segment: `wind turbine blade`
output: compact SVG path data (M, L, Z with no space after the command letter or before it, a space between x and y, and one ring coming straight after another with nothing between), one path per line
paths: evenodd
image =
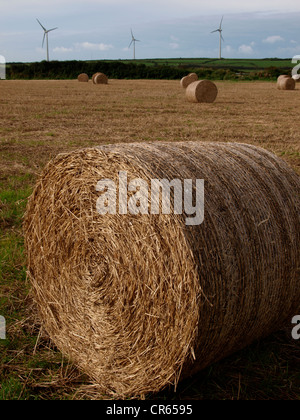
M142 41L135 39L135 41L140 42Z
M37 20L38 22L43 29L45 32L46 30L46 29L41 23L37 18Z
M132 44L134 41L133 39L130 43L128 48L130 48Z
M211 33L219 32L219 29L212 31Z
M54 28L46 31L49 32L54 31L55 30L59 28L56 28L58 27Z
M42 48L44 45L45 38L46 36L46 32L44 32L43 40L42 44Z
M223 15L220 23L220 28L218 29L222 29L222 24L224 16Z
M225 43L225 41L222 35L221 34L221 38Z

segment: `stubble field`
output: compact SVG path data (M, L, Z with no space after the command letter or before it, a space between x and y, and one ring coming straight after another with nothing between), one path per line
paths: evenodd
M0 81L0 314L7 319L7 340L0 340L0 399L41 399L64 398L90 398L95 388L89 387L88 380L69 363L64 360L39 327L39 321L30 297L30 287L26 281L26 263L23 246L22 221L27 199L33 188L36 178L48 161L59 153L102 144L126 142L179 141L241 142L257 145L275 153L286 161L300 174L299 110L300 88L293 91L278 91L274 83L253 82L249 83L216 82L219 92L216 102L212 104L191 104L186 101L184 92L177 81L110 80L109 85L97 85L67 81ZM168 390L158 397L205 399L300 399L299 343L291 338L291 325L286 329L219 363L179 387L176 396Z

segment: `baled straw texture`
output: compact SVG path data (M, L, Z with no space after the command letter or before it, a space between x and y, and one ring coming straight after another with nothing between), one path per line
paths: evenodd
M195 73L190 73L190 74L182 78L180 82L182 88L186 89L190 84L198 80L198 75Z
M277 82L279 82L283 79L288 78L291 76L285 75L281 75L277 78Z
M294 90L296 86L296 81L291 77L282 77L277 83L277 88L280 90Z
M186 97L190 102L197 103L199 102L212 103L215 101L218 93L218 89L214 83L208 80L201 80L192 83L187 87L186 92Z
M253 146L233 143L188 143L125 144L86 149L60 155L47 165L29 201L24 223L29 276L44 327L58 347L98 383L103 391L119 398L138 396L157 391L200 370L280 328L298 312L300 296L299 267L299 176L281 160L269 152ZM139 178L149 182L153 179L205 179L205 220L201 226L185 226L185 215L118 215L100 215L96 210L96 201L100 194L95 190L99 180L110 179L118 183L118 171L128 171L128 181Z
M108 77L103 73L98 73L95 75L94 82L96 84L108 84Z
M92 80L93 84L95 84L95 79L97 76L97 75L101 74L98 72L94 74L93 73Z
M81 82L89 82L89 76L87 74L83 73L78 76L78 81Z

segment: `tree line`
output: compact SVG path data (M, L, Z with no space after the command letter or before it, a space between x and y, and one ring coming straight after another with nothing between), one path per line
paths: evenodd
M276 79L284 70L273 67L264 70L252 72L244 72L237 69L207 68L194 68L187 65L170 66L168 65L147 65L140 63L125 63L121 61L97 61L87 62L86 61L53 61L49 62L45 61L32 63L11 63L7 65L6 78L9 79L76 79L80 73L87 73L90 77L97 72L104 72L109 78L116 79L167 79L171 80L180 79L191 72L197 73L200 79L219 80L237 80L241 79L248 80L271 80Z

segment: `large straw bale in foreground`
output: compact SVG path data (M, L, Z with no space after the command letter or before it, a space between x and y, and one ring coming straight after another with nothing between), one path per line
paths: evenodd
M299 267L299 176L283 161L265 150L246 144L186 142L182 143L127 144L86 149L60 155L47 165L29 201L24 226L29 274L42 323L56 345L97 382L103 391L116 397L135 396L158 391L167 385L186 377L290 323L293 316L298 313L300 296ZM186 226L186 215L119 215L100 215L95 208L100 194L95 187L100 180L111 179L118 185L119 171L127 172L129 181L139 178L148 182L152 179L205 179L205 220L200 226Z
M215 100L217 96L218 92L216 85L212 82L208 80L202 80L191 83L187 88L186 91L186 97L188 101L196 103L198 102L213 103Z

